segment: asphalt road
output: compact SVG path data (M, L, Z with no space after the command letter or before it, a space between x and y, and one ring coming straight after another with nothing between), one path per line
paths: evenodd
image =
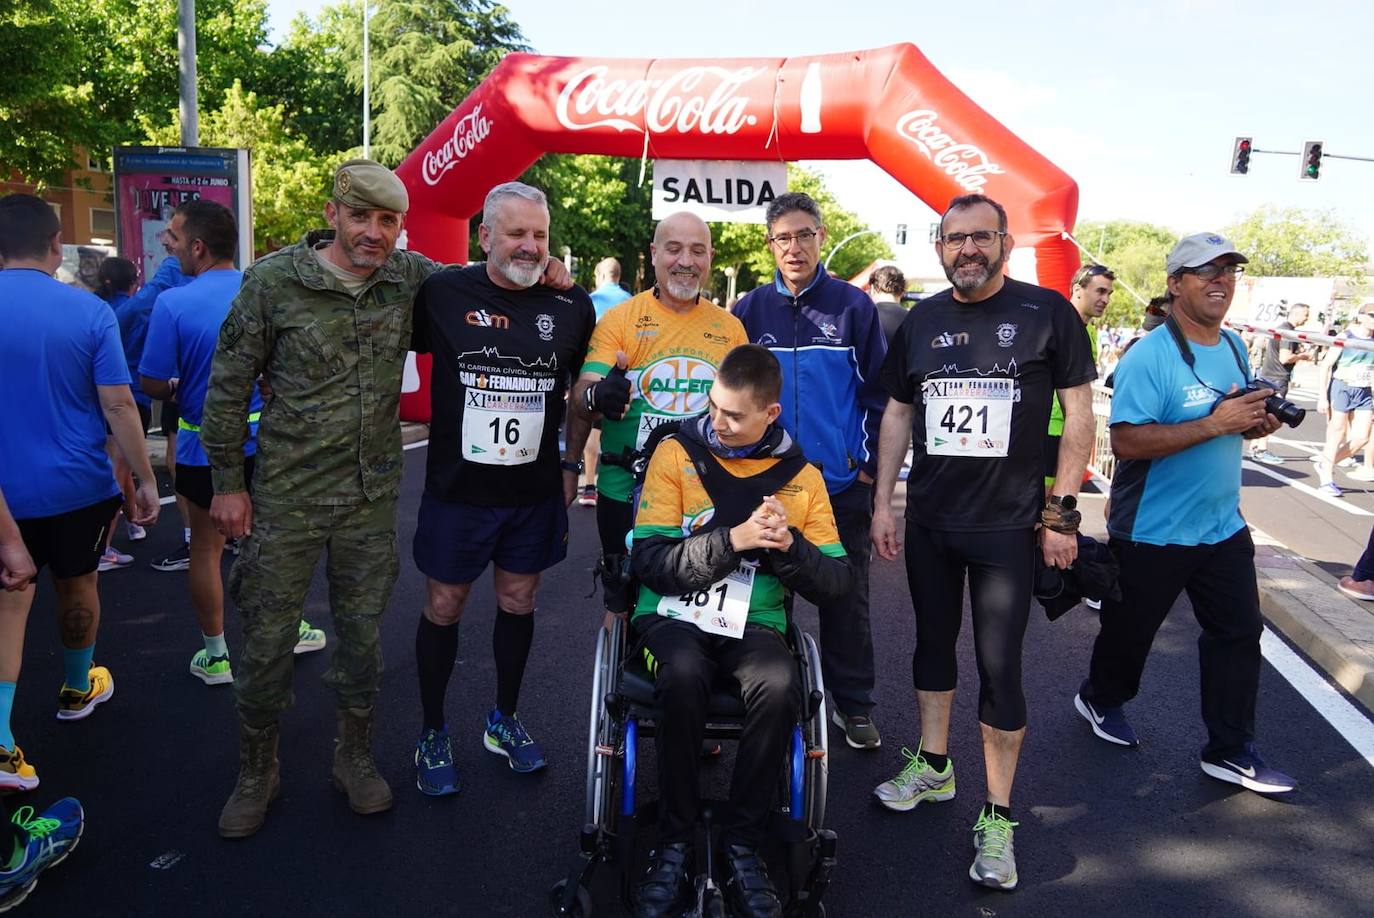
M334 703L320 681L330 650L297 658L297 702L283 722L282 794L258 836L232 843L217 837L214 823L237 773L236 724L230 687L205 687L185 670L199 640L181 574L158 573L145 566L179 539L179 524L170 512L136 551L136 567L102 576L103 621L96 658L115 673L116 696L84 722L58 723L53 717L61 672L50 585L44 583L31 620L13 727L43 785L17 802L41 806L59 795L76 794L86 807L89 827L74 856L45 876L21 913L49 916L219 915L544 915L546 892L572 862L582 815L586 721L597 605L587 595L596 547L593 511L574 507L571 556L545 578L521 714L530 731L546 745L552 765L538 776L518 776L480 746L481 721L495 694L489 639L494 605L488 578L473 593L447 709L465 788L456 798L427 799L414 789L412 755L420 723L412 643L424 582L408 558L423 473L424 448L408 452L401 510L402 573L384 627L385 670L376 752L398 798L394 810L378 816L356 817L329 781ZM1266 662L1261 683L1258 742L1271 762L1300 778L1302 788L1286 800L1269 800L1202 776L1196 761L1204 736L1198 713L1196 626L1183 600L1159 635L1141 693L1129 713L1145 744L1130 751L1098 741L1071 707L1097 625L1082 607L1052 625L1034 611L1025 647L1025 680L1032 718L1013 801L1021 888L1008 895L970 884L971 827L983 797L970 628L959 645L964 687L956 699L951 749L960 781L957 799L897 815L873 805L870 789L899 769L899 747L919 739L908 674L914 631L902 565L874 561L872 594L883 750L860 754L832 738L829 825L839 833L839 865L827 901L830 916L1345 916L1368 913L1374 897L1372 768ZM1267 513L1303 531L1305 554L1338 561L1367 522L1323 505L1295 504L1333 532L1316 532L1286 504L1293 489L1257 487L1247 472L1247 514L1278 537L1293 535L1265 522ZM333 634L321 579L306 604L309 619ZM728 760L707 770L708 789L723 795ZM232 610L227 623L231 649L242 646ZM814 610L802 603L798 617L814 634ZM1374 509L1374 494L1350 498ZM603 895L604 915L620 913Z

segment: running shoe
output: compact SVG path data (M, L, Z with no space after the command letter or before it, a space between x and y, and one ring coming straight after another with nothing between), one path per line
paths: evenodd
M89 689L83 692L70 688L64 683L59 692L58 701L57 720L77 720L87 718L95 708L113 696L113 681L111 673L106 667L93 664L89 670Z
M956 785L951 760L947 760L943 771L937 773L929 764L922 753L920 745L914 754L906 747L902 747L901 754L907 759L907 763L896 777L877 786L873 792L878 801L887 808L897 811L909 811L922 802L928 800L935 802L951 800L955 797Z
M1343 498L1343 490L1333 482L1328 482L1319 486L1317 490L1319 494L1335 498Z
M120 552L112 546L106 548L99 561L97 569L100 572L106 572L127 567L135 561L133 556Z
M416 747L415 758L417 787L422 793L433 796L456 794L461 788L456 770L450 737L446 730L437 730L430 728L425 730Z
M1254 748L1253 743L1246 743L1241 753L1235 755L1215 758L1210 760L1205 758L1200 761L1202 771L1209 776L1221 781L1236 784L1259 794L1279 794L1293 791L1297 786L1297 782L1289 776L1266 765Z
M189 544L184 544L162 559L153 561L150 566L158 571L171 572L188 570L190 565L189 552Z
M597 507L597 491L595 485L586 485L581 490L577 499L577 505L587 507Z
M16 743L12 749L0 745L0 789L27 791L36 788L40 782L35 770L24 758L22 751Z
M876 749L881 747L881 739L878 730L869 716L863 715L847 716L836 708L832 714L832 722L844 732L845 739L848 745L857 749Z
M323 630L312 627L308 621L301 619L298 626L298 640L293 649L293 654L302 654L323 649L326 645L326 636Z
M548 764L543 750L528 734L518 718L518 714L504 715L494 707L487 716L484 738L484 746L488 751L505 756L511 769L519 773L530 773L544 768Z
M1344 459L1337 463L1337 468L1348 469L1355 469L1363 459L1352 456ZM1323 464L1326 460L1324 455L1320 452L1315 454L1311 458L1311 462L1318 465Z
M207 685L227 684L234 682L228 654L212 657L206 649L202 648L194 654L189 667L190 673L203 681Z
M1138 737L1124 715L1124 709L1118 706L1109 708L1096 706L1084 699L1080 688L1080 693L1075 695L1074 705L1077 711L1087 720L1096 736L1108 742L1124 746L1132 747L1140 745Z
M84 823L84 814L79 801L69 797L57 801L36 818L31 806L20 807L11 821L25 832L27 842L20 862L8 870L0 870L0 912L7 911L21 903L35 888L39 874L61 862L77 845L82 834Z
M126 519L125 521L127 538L131 541L141 541L147 538L147 533L144 527Z
M1266 449L1253 451L1249 452L1249 458L1254 461L1264 464L1273 465L1279 465L1284 464L1285 460L1281 457Z
M1357 481L1370 482L1374 481L1374 470L1364 466L1361 466L1348 472L1348 477Z
M1013 831L1018 824L998 815L990 815L985 812L980 814L974 828L975 859L970 868L969 875L974 882L991 888L1009 891L1016 887L1018 880L1014 856Z
M1341 577L1338 583L1338 591L1352 598L1363 601L1374 601L1374 581L1358 581L1351 576Z

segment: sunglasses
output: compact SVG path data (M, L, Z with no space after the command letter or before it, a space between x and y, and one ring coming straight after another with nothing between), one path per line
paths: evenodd
M1098 264L1081 267L1074 277L1073 282L1073 286L1081 286L1090 278L1098 276L1104 276L1111 280L1115 280L1114 274L1108 267Z

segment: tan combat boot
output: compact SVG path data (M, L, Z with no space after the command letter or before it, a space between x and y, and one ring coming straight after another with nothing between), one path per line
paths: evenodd
M342 709L338 711L339 736L336 742L332 773L335 786L346 793L353 811L360 814L378 813L389 809L393 803L392 793L387 783L378 772L372 754L373 708Z
M240 722L240 770L235 787L219 818L218 829L221 837L234 838L250 836L259 830L265 821L268 807L278 794L280 787L278 756L279 727L276 723L259 729Z

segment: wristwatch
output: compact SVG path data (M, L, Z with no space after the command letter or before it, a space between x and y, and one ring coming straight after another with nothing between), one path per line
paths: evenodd
M1077 502L1076 497L1072 495L1060 496L1050 496L1047 501L1047 506L1060 506L1065 510L1071 511L1076 509Z
M585 470L585 461L581 458L574 462L562 457L559 464L562 471L569 472L576 474L582 474Z

